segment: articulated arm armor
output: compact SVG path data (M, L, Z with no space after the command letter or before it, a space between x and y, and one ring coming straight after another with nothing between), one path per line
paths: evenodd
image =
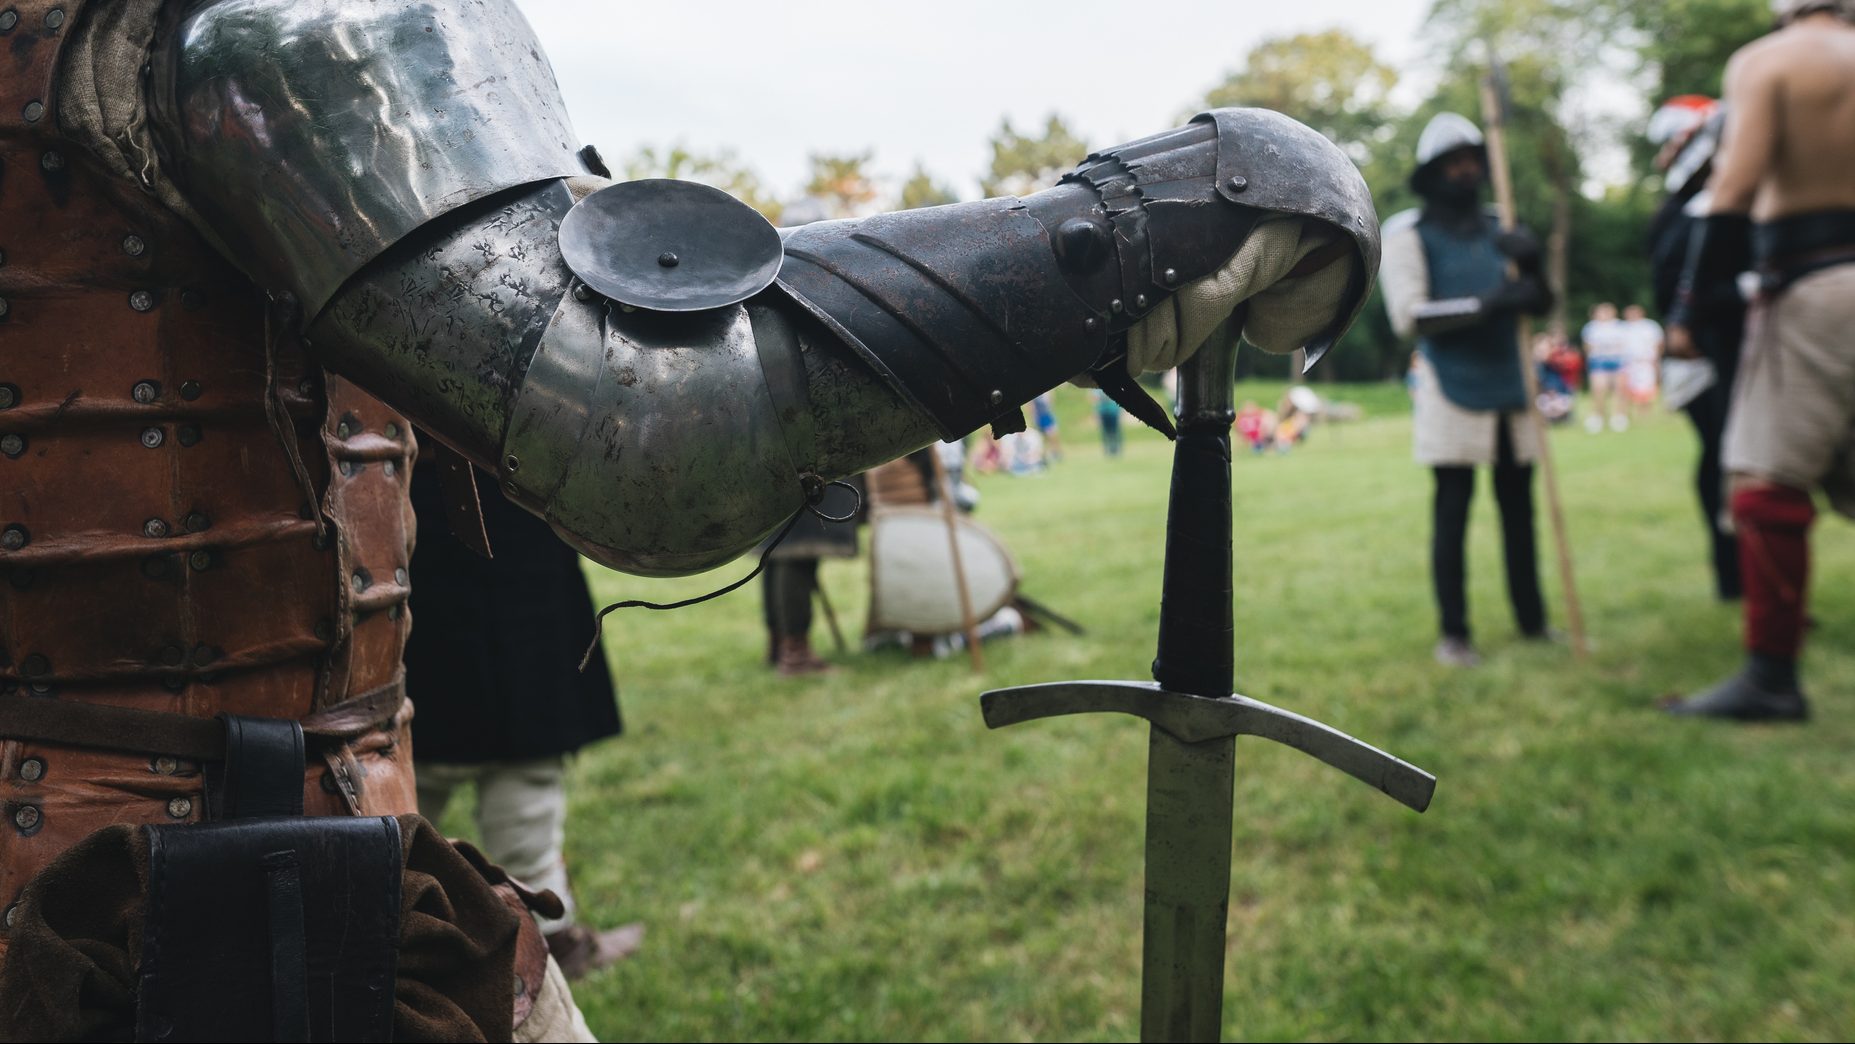
M561 221L603 183L596 156L582 159L539 45L510 5L475 3L468 18L407 0L249 0L209 5L187 16L159 63L163 155L204 226L265 287L300 303L306 335L327 364L388 401L498 478L504 490L595 560L634 573L675 575L712 567L749 548L799 508L817 483L1006 418L1043 389L1118 360L1129 330L1195 281L1219 276L1260 223L1285 215L1322 227L1330 246L1296 271L1343 263L1344 289L1324 302L1308 347L1311 360L1346 329L1362 304L1377 264L1377 222L1362 179L1338 148L1294 121L1260 110L1216 110L1179 129L1093 155L1052 189L1032 195L808 226L786 234L777 282L700 312L672 312L622 305L595 292L583 257L577 274L558 241Z

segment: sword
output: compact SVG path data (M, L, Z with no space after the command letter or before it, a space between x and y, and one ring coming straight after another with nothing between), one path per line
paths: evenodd
M1429 804L1436 780L1430 774L1325 724L1233 693L1232 523L1230 441L1236 339L1233 328L1228 338L1218 334L1187 363L1182 373L1181 403L1168 516L1159 638L1152 683L1105 681L1062 682L985 691L980 700L990 729L1056 715L1118 711L1150 722L1145 870L1146 891L1141 1028L1142 1041L1217 1041L1220 1035L1232 830L1234 747L1237 735L1255 735L1292 746L1366 782L1421 813Z

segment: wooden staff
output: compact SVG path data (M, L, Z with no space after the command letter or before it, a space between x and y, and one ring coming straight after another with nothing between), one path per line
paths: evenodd
M1527 397L1527 412L1536 437L1545 484L1547 503L1575 658L1582 662L1589 656L1581 606L1576 587L1573 559L1545 421L1538 407L1538 380L1530 349L1531 321L1523 315L1519 321L1518 348ZM1517 212L1505 142L1503 109L1496 84L1498 59L1489 45L1490 69L1480 86L1490 171L1502 228L1510 232L1517 226Z
M822 583L814 585L814 592L826 618L830 630L833 636L837 650L841 655L848 652L847 645L832 604Z
M931 460L948 534L951 561L960 604L963 627L974 671L981 674L985 669L976 622L958 543L957 510L948 473L940 454L940 448L937 444L930 447Z

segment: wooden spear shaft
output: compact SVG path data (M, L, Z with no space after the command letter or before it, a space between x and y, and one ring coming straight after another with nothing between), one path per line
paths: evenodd
M1531 321L1523 316L1520 321L1517 344L1526 391L1527 411L1536 438L1560 578L1564 594L1574 656L1581 662L1588 657L1588 649L1581 605L1576 586L1574 566L1546 423L1538 407L1538 380L1530 349ZM1490 171L1502 228L1511 232L1517 225L1517 211L1505 142L1503 113L1491 72L1481 83L1481 100L1486 131Z
M952 486L939 446L930 447L931 459L948 535L950 555L960 606L965 637L970 653L973 670L982 674L985 668L980 641L958 540L957 513Z

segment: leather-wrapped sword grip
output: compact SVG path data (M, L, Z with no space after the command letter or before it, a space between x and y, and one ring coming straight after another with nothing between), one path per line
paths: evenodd
M1234 325L1213 334L1211 340L1182 371L1182 403L1169 502L1158 651L1153 667L1154 679L1168 690L1213 698L1228 696L1234 689L1232 577L1231 386L1235 348Z

